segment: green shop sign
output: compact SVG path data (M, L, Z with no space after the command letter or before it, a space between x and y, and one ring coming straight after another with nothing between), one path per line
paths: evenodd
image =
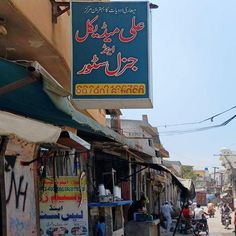
M81 108L148 108L152 107L150 87L151 79L151 58L149 54L150 48L149 36L150 32L150 22L149 18L150 10L148 2L71 2L72 16L72 82L72 92L73 98L77 101Z

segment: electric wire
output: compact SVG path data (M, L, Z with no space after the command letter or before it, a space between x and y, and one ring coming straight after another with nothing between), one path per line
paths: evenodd
M159 132L159 135L162 136L168 136L184 134L190 133L203 131L216 128L222 127L228 125L230 122L236 118L236 115L233 116L222 123L218 125L215 125L209 126L193 129L185 130L181 130L167 131Z
M214 118L219 116L225 113L227 113L227 112L236 108L236 105L232 107L223 111L212 116L202 120L201 121L193 122L178 123L174 124L160 125L156 127L160 128L162 127L166 128L169 127L178 126L191 125L200 124L210 120L212 123L214 119Z

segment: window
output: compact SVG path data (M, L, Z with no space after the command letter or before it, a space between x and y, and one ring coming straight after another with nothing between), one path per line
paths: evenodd
M159 151L155 150L155 156L158 157L159 157Z
M148 139L148 144L151 148L153 146L152 143L152 139Z

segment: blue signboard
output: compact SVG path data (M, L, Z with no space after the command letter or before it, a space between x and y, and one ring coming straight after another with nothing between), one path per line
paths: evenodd
M114 101L134 99L148 100L148 104L144 107L151 107L150 100L150 64L151 64L149 52L149 10L149 2L71 2L72 16L72 59L73 63L72 68L72 91L73 99L77 99L81 102L86 101L92 101L93 106L99 107L93 102L100 100L111 100L114 108L116 107Z

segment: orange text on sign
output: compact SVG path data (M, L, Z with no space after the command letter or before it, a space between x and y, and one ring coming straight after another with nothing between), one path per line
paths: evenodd
M75 94L80 96L83 95L83 96L90 95L143 95L146 93L146 89L145 84L76 84L75 89Z

